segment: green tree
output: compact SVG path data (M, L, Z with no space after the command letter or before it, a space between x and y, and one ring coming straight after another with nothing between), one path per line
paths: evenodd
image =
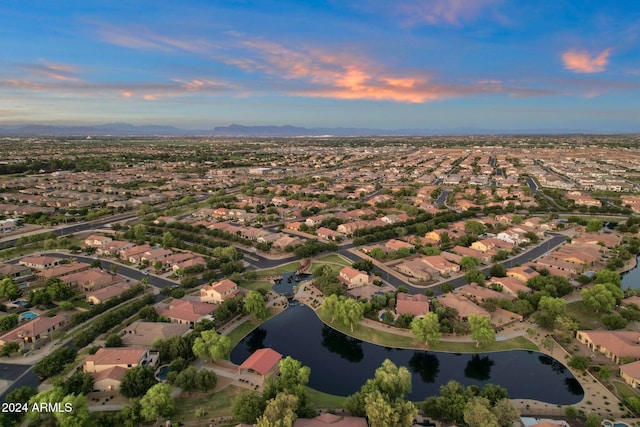
M213 361L227 358L231 350L231 342L229 337L218 334L215 330L210 330L201 332L201 336L195 339L192 350L194 355L201 358L210 359Z
M484 225L480 222L479 221L467 220L464 224L466 234L471 235L477 236L484 233L486 229Z
M557 317L565 313L566 300L560 298L556 298L548 296L541 296L538 306L539 311L536 319L538 324L546 329L553 330L555 326Z
M19 316L16 314L11 314L4 316L0 317L0 332L5 332L10 330L14 328L18 325L19 321Z
M266 402L261 395L253 391L247 391L236 397L233 402L232 411L234 420L248 424L255 424L257 419L263 414L266 406Z
M503 427L509 427L513 426L515 422L519 421L521 415L519 411L509 399L505 398L497 401L491 409L491 411L496 417L499 425Z
M120 385L120 392L126 397L132 398L143 396L151 387L157 383L154 373L154 369L149 366L137 366L129 369L125 372Z
M65 380L57 380L55 386L61 387L65 395L73 394L80 395L85 395L93 391L94 380L91 374L80 371L75 372Z
M464 256L460 259L459 263L460 267L465 271L468 271L474 269L481 264L481 262L478 258L470 256Z
M587 427L597 427L601 426L603 420L601 416L594 412L590 412L586 419L586 423Z
M603 269L596 272L594 280L594 284L607 283L612 283L620 287L621 283L621 278L620 274L614 271L607 269Z
M499 425L497 417L490 411L490 403L487 398L478 397L474 397L469 400L465 406L463 418L466 423L471 427L487 427Z
M595 311L595 313L610 311L616 304L616 299L605 284L597 284L589 289L583 289L581 292L581 296L584 304Z
M251 291L244 301L244 311L252 315L257 319L261 320L265 319L268 315L266 304L263 295L256 291Z
M140 401L141 409L141 414L144 419L148 421L158 420L161 417L168 417L175 410L175 404L171 396L171 386L167 384L154 384L145 394Z
M9 278L5 278L0 281L0 297L7 298L13 300L19 296L19 285L14 281Z
M468 319L470 325L471 331L471 335L472 339L476 341L476 347L487 345L491 343L495 342L495 331L491 324L490 318L485 316L475 315L471 315Z
M105 341L105 347L111 348L112 347L124 347L125 345L120 335L115 333L113 334L108 335Z
M410 328L414 336L418 341L426 343L430 347L438 344L441 338L440 326L438 316L436 313L431 312L426 314L423 318L414 318L410 325Z
M297 417L295 410L298 405L298 398L296 395L284 393L280 393L274 398L269 400L262 416L258 418L256 425L258 427L292 427Z
M499 263L495 263L493 264L492 264L489 271L489 275L492 277L506 277L506 269L504 265Z
M211 390L216 387L217 379L216 374L212 371L205 369L199 370L192 366L183 370L177 375L173 384L176 386L189 393L193 391L201 391L203 392Z
M590 362L588 357L580 355L575 355L573 356L572 356L568 363L568 366L574 369L579 370L584 372L589 366Z
M485 276L483 272L479 270L472 269L472 270L466 272L464 276L465 281L468 283L476 283L480 285L484 285L486 280Z
M364 313L364 309L362 304L350 298L344 298L342 301L342 307L340 311L340 316L343 324L350 327L351 333L354 330L354 326L358 324L362 320Z
M603 224L603 222L598 220L589 220L585 229L586 232L598 232L602 230Z

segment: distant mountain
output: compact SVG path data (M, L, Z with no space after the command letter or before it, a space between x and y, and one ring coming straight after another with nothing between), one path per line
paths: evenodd
M96 136L196 136L267 137L298 137L307 136L311 137L332 136L343 137L356 136L421 136L444 135L485 135L528 134L595 134L603 132L574 129L556 129L534 130L529 129L495 130L470 127L464 127L444 129L401 129L393 130L358 128L309 128L286 125L282 126L249 126L234 124L227 126L221 126L208 130L186 130L171 126L157 125L134 125L126 123L109 123L100 125L84 126L61 126L32 124L0 127L0 136L73 136L77 137Z

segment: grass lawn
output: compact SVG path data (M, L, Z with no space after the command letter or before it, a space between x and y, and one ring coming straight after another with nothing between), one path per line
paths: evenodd
M603 328L604 326L601 321L599 315L594 313L593 309L589 308L581 301L566 304L566 314L580 322L580 329L592 330L593 329Z
M339 409L343 408L345 397L338 396L325 393L316 390L306 386L306 391L310 401L313 406L318 409Z
M295 272L301 265L300 261L296 261L291 263L286 264L270 269L260 270L256 270L258 276L270 276L277 275L288 272Z
M252 321L246 321L234 329L227 335L231 341L231 348L233 348L248 334L259 325Z
M176 413L171 416L171 421L175 423L179 421L198 420L195 414L196 410L202 408L206 411L206 415L203 421L203 425L207 424L205 420L211 417L231 416L233 399L242 393L246 390L236 386L230 385L217 392L204 396L195 394L191 396L185 395L182 397L175 399Z
M251 291L260 289L261 288L266 290L269 291L271 290L273 285L272 285L270 281L263 280L263 281L258 280L256 281L241 281L238 285L243 288L247 289Z
M311 267L309 271L313 272L314 269L320 266L326 266L330 268L333 274L337 276L344 266L342 265L337 265L332 263L313 261Z
M351 262L340 256L335 254L329 254L315 259L316 262L338 263L344 266L350 266Z
M342 323L338 322L331 324L327 318L320 316L326 323L346 334L368 342L389 347L406 348L418 348L412 337L398 335L391 333L373 329L359 325L351 332L350 327L345 327ZM512 339L501 341L497 341L489 345L483 347L477 348L474 342L452 342L442 341L435 346L429 348L429 350L460 353L471 353L491 351L499 351L517 349L523 349L536 351L538 348L534 343L523 337L517 337Z
M620 381L612 381L617 393L620 397L622 399L624 399L630 397L638 397L636 393L626 384Z

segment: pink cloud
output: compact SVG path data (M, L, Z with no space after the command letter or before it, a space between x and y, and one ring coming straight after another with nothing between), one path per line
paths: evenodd
M611 49L609 48L603 51L596 56L591 56L587 51L581 51L571 50L563 53L562 58L565 68L565 69L579 73L597 73L605 71L607 65L608 65Z
M55 80L72 82L81 80L77 75L78 70L74 67L70 65L50 62L46 61L40 61L40 63L34 64L19 64L19 67L27 71L34 76L40 77L44 77Z

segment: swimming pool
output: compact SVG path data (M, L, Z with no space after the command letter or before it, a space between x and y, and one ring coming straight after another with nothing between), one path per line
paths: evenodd
M27 311L27 312L22 313L19 315L19 319L22 320L32 320L39 316L35 313L31 311Z
M603 420L601 424L602 427L630 427L629 425L623 422L615 422L608 420Z
M18 307L25 307L28 303L26 301L20 300L15 300L17 301L12 301L11 304Z
M168 365L164 365L160 367L159 367L155 375L158 380L163 381L163 382L167 380L167 376L170 370L170 366Z

